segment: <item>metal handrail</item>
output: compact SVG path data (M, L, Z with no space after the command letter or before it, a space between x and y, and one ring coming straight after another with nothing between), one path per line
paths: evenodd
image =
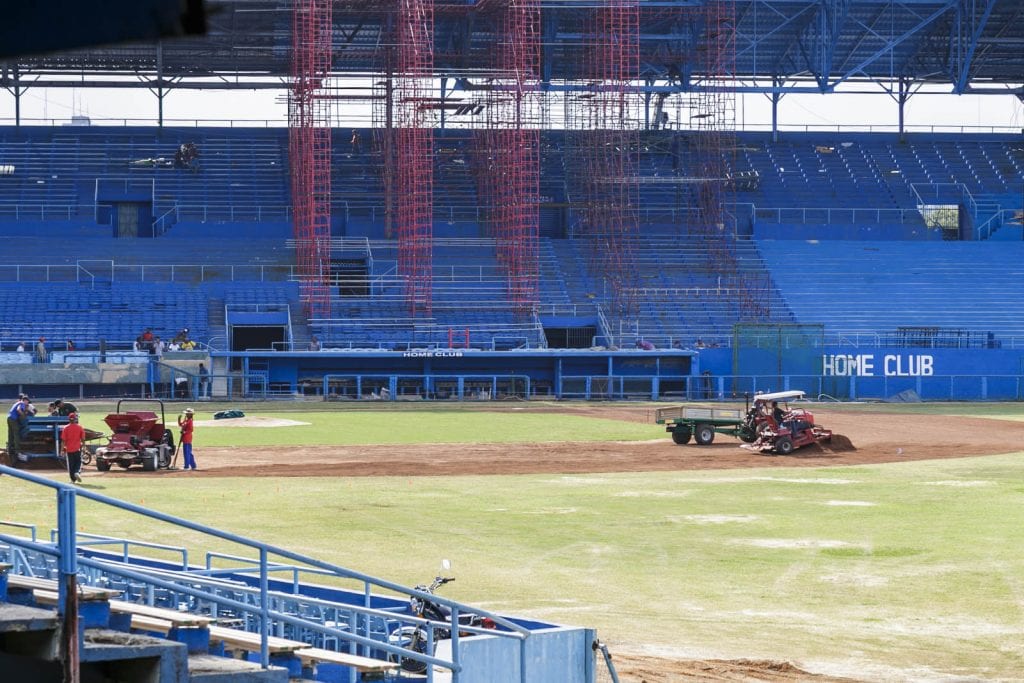
M367 601L373 586L406 596L427 599L452 608L451 621L444 624L451 632L453 658L457 657L459 632L458 612L469 607L461 603L303 555L286 549L120 500L0 464L0 473L56 490L58 523L56 549L52 545L0 534L0 541L57 557L61 575L77 575L79 565L108 572L185 594L257 616L261 635L260 661L264 670L270 666L269 638L271 622L275 620L316 630L341 639L369 645L391 653L457 671L463 668L459 662L445 660L321 625L270 609L269 573L272 565L268 556L273 555L323 571L339 578L362 582ZM255 606L161 578L141 567L127 568L110 562L79 556L75 517L78 497L187 529L255 550L258 554L259 580L259 604ZM490 634L527 640L529 630L499 615L487 613L509 631L495 631ZM66 582L61 579L58 583L58 612L63 615L66 609ZM417 618L395 613L393 618L403 621L415 622Z

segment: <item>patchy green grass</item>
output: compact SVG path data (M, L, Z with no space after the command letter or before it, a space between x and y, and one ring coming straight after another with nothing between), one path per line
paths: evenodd
M90 489L410 585L432 577L442 557L451 559L458 581L445 589L449 596L497 610L562 623L595 627L612 648L650 644L690 656L786 659L863 679L920 680L963 677L1016 681L1022 668L1024 624L1024 464L1020 454L849 467L614 474L417 478L211 478L186 476L86 478ZM429 442L479 429L507 432L513 441L578 440L566 423L588 436L607 426L614 439L660 437L657 427L557 415L505 414L430 410L275 412L257 414L309 421L314 427L262 429L263 443L281 443L309 431L303 439L365 439L380 433L392 443ZM240 549L83 501L77 518L82 531L193 546L193 562L205 549ZM52 526L54 494L5 477L0 483L3 518ZM205 444L219 431L211 428L201 432ZM1019 415L1016 405L998 408Z

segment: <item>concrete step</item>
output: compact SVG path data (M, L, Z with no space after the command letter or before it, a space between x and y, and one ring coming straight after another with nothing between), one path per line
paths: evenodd
M59 620L54 610L44 609L8 603L0 603L0 633L14 632L49 631L55 630L58 626Z
M117 680L162 683L186 683L188 679L188 653L184 644L160 638L106 629L85 629L79 657L84 680L90 680L84 676L87 671L102 674L112 680Z
M272 666L267 669L262 669L259 664L239 659L210 655L193 655L188 658L189 683L289 683L289 674L286 668Z
M60 621L54 610L0 602L0 679L14 681L61 680L60 647Z

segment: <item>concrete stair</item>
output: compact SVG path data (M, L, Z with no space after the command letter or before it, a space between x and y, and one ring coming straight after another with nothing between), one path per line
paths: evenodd
M317 650L303 643L277 638L271 639L271 667L264 669L258 664L260 635L214 625L210 617L115 600L118 591L79 585L79 660L82 683L112 683L119 680L139 683L294 683L305 680L347 680L350 667L360 673L359 681L375 680L395 667L389 663L330 651ZM10 565L0 564L0 669L4 681L56 681L62 679L61 648L61 621L54 606L57 602L57 583L51 580L10 574Z

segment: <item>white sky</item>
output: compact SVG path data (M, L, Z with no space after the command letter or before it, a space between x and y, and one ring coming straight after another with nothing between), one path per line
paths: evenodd
M23 124L42 123L57 125L69 122L72 115L88 115L96 125L102 121L115 124L156 125L157 99L146 89L57 89L31 88L22 96L21 114ZM1024 105L1014 96L930 94L916 94L907 103L905 120L906 130L919 130L931 126L945 130L966 131L997 129L1020 132L1024 126ZM205 91L173 90L164 99L165 125L200 122L206 125L228 125L228 121L250 121L254 125L286 126L285 91ZM786 95L779 104L779 123L782 130L805 126L817 128L864 127L893 130L898 124L896 101L881 93L876 95L833 94L829 95ZM765 95L747 95L736 98L736 128L770 129L772 105ZM339 126L370 126L369 109L353 103L345 103L339 107ZM8 125L14 122L14 98L9 92L0 90L0 119Z

